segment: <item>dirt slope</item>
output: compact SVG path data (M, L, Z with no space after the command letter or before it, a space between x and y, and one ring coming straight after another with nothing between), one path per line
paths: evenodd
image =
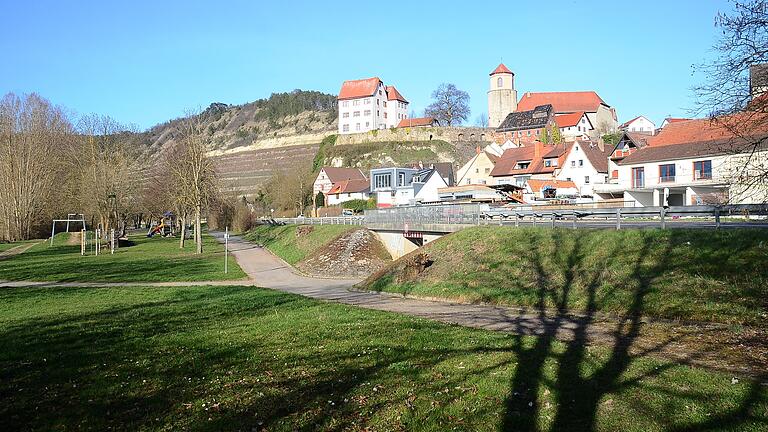
M344 233L316 251L310 256L297 264L297 268L308 274L329 277L366 277L386 266L392 260L383 246L372 232L364 228L361 228Z

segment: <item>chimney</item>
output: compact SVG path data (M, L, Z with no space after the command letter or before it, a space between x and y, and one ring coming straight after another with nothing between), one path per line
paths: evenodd
M543 143L538 140L534 142L534 160L537 160L541 158L542 154L543 147Z

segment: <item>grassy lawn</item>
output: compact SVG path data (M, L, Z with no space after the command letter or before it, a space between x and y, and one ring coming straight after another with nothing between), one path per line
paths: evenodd
M762 230L579 230L538 228L480 227L461 231L429 244L423 250L435 262L419 274L404 271L408 258L400 260L362 284L362 288L478 302L546 308L587 313L626 314L632 309L646 316L765 326L768 316L768 231Z
M493 431L506 430L696 431L701 430L759 431L768 429L768 386L749 379L631 355L618 343L613 349L583 346L578 340L563 344L547 336L523 337L446 325L409 317L319 302L280 292L243 287L6 289L0 291L0 430L361 430Z
M130 245L118 249L114 255L110 255L107 247L102 250L107 252L97 256L90 254L81 257L79 244L67 244L69 234L58 234L54 239L54 245L50 247L50 242L43 242L32 247L24 253L0 261L0 280L60 281L93 282L148 282L230 280L240 279L246 276L232 257L229 262L229 273L223 274L223 246L210 236L204 236L204 253L198 256L193 253L195 244L191 241L187 242L184 250L178 249L178 239L154 237L150 238L140 235L130 237Z
M28 241L23 241L8 243L0 243L0 252L2 252L11 249L15 247L20 246L31 243L37 242L39 240L32 240Z
M359 226L341 225L317 225L307 226L292 225L278 226L260 225L244 234L243 238L247 240L264 246L273 253L292 265L297 263L310 255L340 235L351 230L360 228ZM310 232L301 232L305 230Z

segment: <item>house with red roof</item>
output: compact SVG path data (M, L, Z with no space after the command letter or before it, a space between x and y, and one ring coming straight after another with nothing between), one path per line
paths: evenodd
M360 169L356 168L326 167L322 167L313 185L313 201L316 208L319 204L328 205L333 205L354 199L368 199L368 180ZM323 194L319 197L323 202L318 202L318 194Z
M573 182L578 196L586 198L591 197L594 202L606 199L594 193L593 188L597 185L601 185L609 182L608 161L614 147L605 145L602 141L584 141L576 140L570 146L561 168L556 175L557 180L569 181Z
M364 79L344 81L338 95L338 134L362 133L369 131L397 127L401 120L408 118L408 102L402 94L392 85L384 85L383 81L377 77Z
M557 178L557 174L561 168L569 150L569 144L546 145L537 141L524 146L507 149L497 161L490 173L495 185L502 185L507 184L525 188L529 191L524 195L526 202L532 202L553 195L557 196L574 194L576 191L572 181L564 181L560 182ZM547 181L547 187L543 187L540 181ZM563 187L558 193L558 184ZM532 186L528 184L533 179Z
M594 91L578 91L576 92L526 92L520 99L517 105L517 111L525 111L534 109L538 106L551 105L555 116L584 112L593 128L589 135L595 139L603 134L617 130L618 125L616 111L609 105Z
M620 125L619 128L620 131L624 131L636 133L641 133L645 134L654 135L656 130L656 125L650 120L644 116L640 115Z
M617 145L609 161L616 171L610 183L604 187L595 186L596 193L604 194L623 195L624 200L636 206L675 206L724 203L762 203L768 199L768 186L744 177L743 173L767 169L768 160L768 113L742 112L728 116L715 119L699 119L670 122L655 136L633 137L627 133ZM734 134L732 125L754 121L754 116L761 116L766 119L753 129ZM627 149L631 141L636 147Z
M555 122L560 130L562 137L567 141L572 141L578 138L583 139L593 133L594 127L589 118L584 111L580 111L572 113L558 115L554 117Z

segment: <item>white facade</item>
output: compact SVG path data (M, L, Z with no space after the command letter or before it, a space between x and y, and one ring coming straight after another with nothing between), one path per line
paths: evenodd
M632 201L639 206L660 206L665 205L676 206L723 202L735 204L751 204L764 202L768 194L767 186L751 185L745 186L733 180L734 175L747 160L746 155L717 155L673 160L621 165L616 166L619 172L618 183L624 191L625 201ZM752 166L760 165L764 167L768 166L768 152L758 152L750 158Z
M418 203L431 202L436 202L440 200L439 194L438 190L448 186L445 180L441 177L437 171L434 171L425 182L419 185L415 184L418 189L415 194L414 201Z
M369 194L366 192L357 192L355 193L348 193L330 194L326 195L326 204L331 206L343 203L349 201L359 199L366 200L369 198Z
M578 138L582 138L585 136L590 137L593 133L594 127L588 116L585 112L578 121L576 125L570 125L566 127L561 127L560 130L562 137L568 141L572 139Z
M622 125L624 130L628 132L644 133L652 135L654 134L656 129L656 125L644 116L640 116Z
M557 176L558 180L572 181L576 185L579 195L590 195L596 199L600 199L594 195L593 188L595 184L605 184L608 180L606 173L599 173L590 161L582 149L583 144L578 142L573 144Z
M490 74L489 82L488 101L488 127L496 128L502 123L509 113L515 112L517 105L517 92L514 87L514 74L502 65L500 65L495 71Z
M338 134L345 134L359 133L388 128L396 127L400 120L408 117L408 103L397 100L389 100L387 89L382 82L378 81L376 89L372 95L363 97L338 100Z

